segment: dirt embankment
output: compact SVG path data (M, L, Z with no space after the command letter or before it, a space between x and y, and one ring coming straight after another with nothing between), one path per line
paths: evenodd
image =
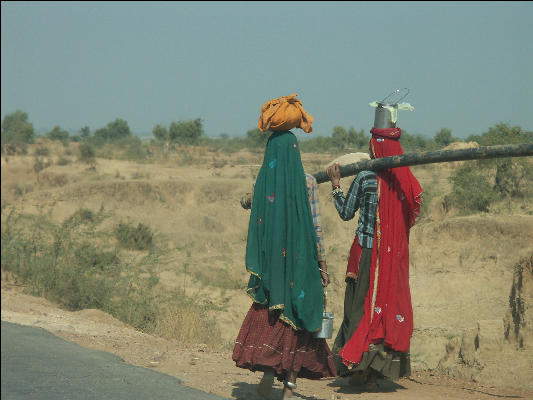
M237 368L232 361L230 350L213 350L202 344L186 345L139 332L99 310L84 310L77 312L69 312L58 308L53 304L42 298L33 297L23 293L23 288L11 286L2 278L2 320L15 323L43 328L65 339L93 349L110 352L122 358L125 362L169 374L182 380L185 385L228 398L243 400L265 400L254 392L260 378L260 374ZM378 392L368 392L349 386L344 379L327 379L318 381L298 380L297 396L311 400L374 400L383 399L406 400L451 400L469 399L490 400L496 397L509 398L533 398L533 390L508 387L498 388L458 378L452 378L435 371L414 370L412 376L395 382L380 380ZM281 398L282 386L276 381L272 399Z
M259 378L257 374L235 368L231 360L231 346L250 303L243 289L235 289L235 283L245 286L248 278L243 265L249 213L240 207L239 198L250 189L261 162L257 154L236 153L223 162L207 165L138 164L131 162L99 159L95 170L76 163L66 166L52 165L37 176L31 170L31 157L2 161L2 205L16 205L20 212L45 214L60 222L81 207L97 210L103 206L110 213L109 228L124 218L147 224L169 242L169 253L157 269L159 279L158 290L181 291L189 296L209 300L222 309L213 314L226 348L217 352L200 345L188 346L140 333L96 309L69 313L44 300L25 295L20 289L2 285L2 320L42 327L85 346L113 352L133 364L154 368L178 377L188 385L236 399L254 399L253 386ZM428 217L419 221L411 231L411 287L415 324L411 348L413 378L385 384L382 393L360 393L333 380L316 382L302 381L298 393L310 399L379 399L389 397L397 399L491 398L505 396L533 397L533 339L532 335L533 285L531 258L533 254L533 215L527 213L507 215L501 214L466 217L452 217L439 207L438 198ZM328 308L335 313L334 331L338 329L343 312L344 278L347 257L356 226L356 221L341 222L331 202L330 187L320 184L319 192L328 265L332 280L328 293ZM447 188L450 167L428 168L413 168L423 187ZM334 157L303 154L307 171L315 172ZM228 285L207 280L216 276L224 276ZM347 190L351 180L343 179L340 184Z
M533 376L533 326L531 322L533 288L531 269L533 251L528 244L533 243L533 219L529 216L493 216L489 218L473 217L452 219L440 222L422 224L413 230L411 238L411 284L415 322L415 328L411 347L413 362L420 368L431 368L451 376L474 380L488 385L499 386L511 385L532 389L533 385L528 377Z

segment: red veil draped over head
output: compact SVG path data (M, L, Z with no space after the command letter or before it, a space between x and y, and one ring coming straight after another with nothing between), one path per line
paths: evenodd
M384 343L385 347L401 352L408 352L413 328L413 316L409 283L409 231L420 211L421 186L408 167L399 167L378 172L378 195L379 199L370 273L370 284L365 300L363 316L355 332L339 353L346 365L351 366L359 363L364 352L369 351L370 344ZM398 140L401 134L400 128L384 129L371 129L370 149L375 158L380 158L403 154L403 150Z

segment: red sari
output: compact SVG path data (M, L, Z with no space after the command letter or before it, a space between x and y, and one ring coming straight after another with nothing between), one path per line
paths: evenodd
M400 167L378 172L378 195L379 199L370 273L370 285L365 299L364 314L355 332L339 353L345 365L355 367L361 360L363 353L368 352L371 344L383 343L385 347L400 352L408 352L413 328L413 316L409 283L409 231L420 211L421 186L408 167ZM404 153L398 139L402 133L398 127L391 129L372 129L371 149L375 158L379 158L402 154Z

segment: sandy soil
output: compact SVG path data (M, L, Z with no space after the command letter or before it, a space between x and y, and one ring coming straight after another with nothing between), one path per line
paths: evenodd
M256 400L263 399L255 394L255 386L260 378L260 374L237 368L231 359L231 351L215 352L203 345L185 346L178 343L139 332L99 310L85 310L77 312L70 312L62 310L45 299L31 296L23 293L23 288L3 283L1 295L1 316L4 321L43 328L67 340L88 348L109 352L121 357L126 363L153 369L181 379L185 385L228 398ZM433 371L415 370L410 378L403 378L396 382L386 381L378 381L380 388L377 392L369 393L350 386L342 379L326 379L318 381L299 380L296 392L299 398L310 400L389 399L458 399L533 398L533 391L523 390L494 388L441 375ZM281 384L276 382L272 398L280 398L282 389Z
M169 254L154 268L159 278L158 290L177 291L221 305L223 310L214 314L226 351L214 351L201 344L188 346L142 333L98 310L64 311L46 300L24 294L22 287L10 285L2 276L2 320L44 328L66 339L87 347L114 353L129 363L163 372L179 378L187 385L233 399L260 399L253 391L261 376L235 367L231 359L231 344L250 305L250 300L242 289L207 287L192 277L196 274L222 270L234 281L245 285L248 277L243 266L249 212L240 207L239 198L250 190L261 163L262 154L242 151L232 154L210 153L198 149L187 151L191 161L179 159L184 151L177 152L172 159L151 164L98 158L95 168L76 162L73 155L71 165L57 165L52 158L50 166L38 174L32 170L33 156L1 157L1 206L16 206L19 212L46 215L59 223L81 207L97 210L103 207L112 215L102 228L127 220L147 224L169 243ZM443 196L450 188L449 176L454 165L448 164L412 167L427 194L433 192L428 214L412 229L410 243L410 278L415 324L411 345L412 377L394 382L382 381L380 393L367 393L351 388L341 378L316 381L298 380L297 394L304 399L462 399L533 398L533 206L525 201L514 201L484 215L460 217L447 208ZM334 331L341 322L347 252L353 240L355 221L341 222L331 202L330 187L320 184L319 192L328 265L332 280L328 290L328 310L335 313ZM333 155L301 154L307 172L317 172L334 159ZM520 314L512 314L510 293L515 295L513 304L523 304ZM530 260L527 268L517 276L517 266L525 260ZM65 150L48 144L56 158ZM273 398L281 397L281 385L277 382ZM341 184L346 191L352 180L343 178Z

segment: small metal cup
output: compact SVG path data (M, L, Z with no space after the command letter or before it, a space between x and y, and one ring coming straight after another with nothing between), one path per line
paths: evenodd
M327 294L327 289L324 289L323 295L324 297L324 305L321 330L313 333L313 338L321 338L328 339L332 338L333 332L333 322L334 316L332 312L326 312Z
M322 325L321 329L313 334L314 339L315 338L321 338L328 339L332 338L333 332L333 324L334 316L332 312L323 312Z

